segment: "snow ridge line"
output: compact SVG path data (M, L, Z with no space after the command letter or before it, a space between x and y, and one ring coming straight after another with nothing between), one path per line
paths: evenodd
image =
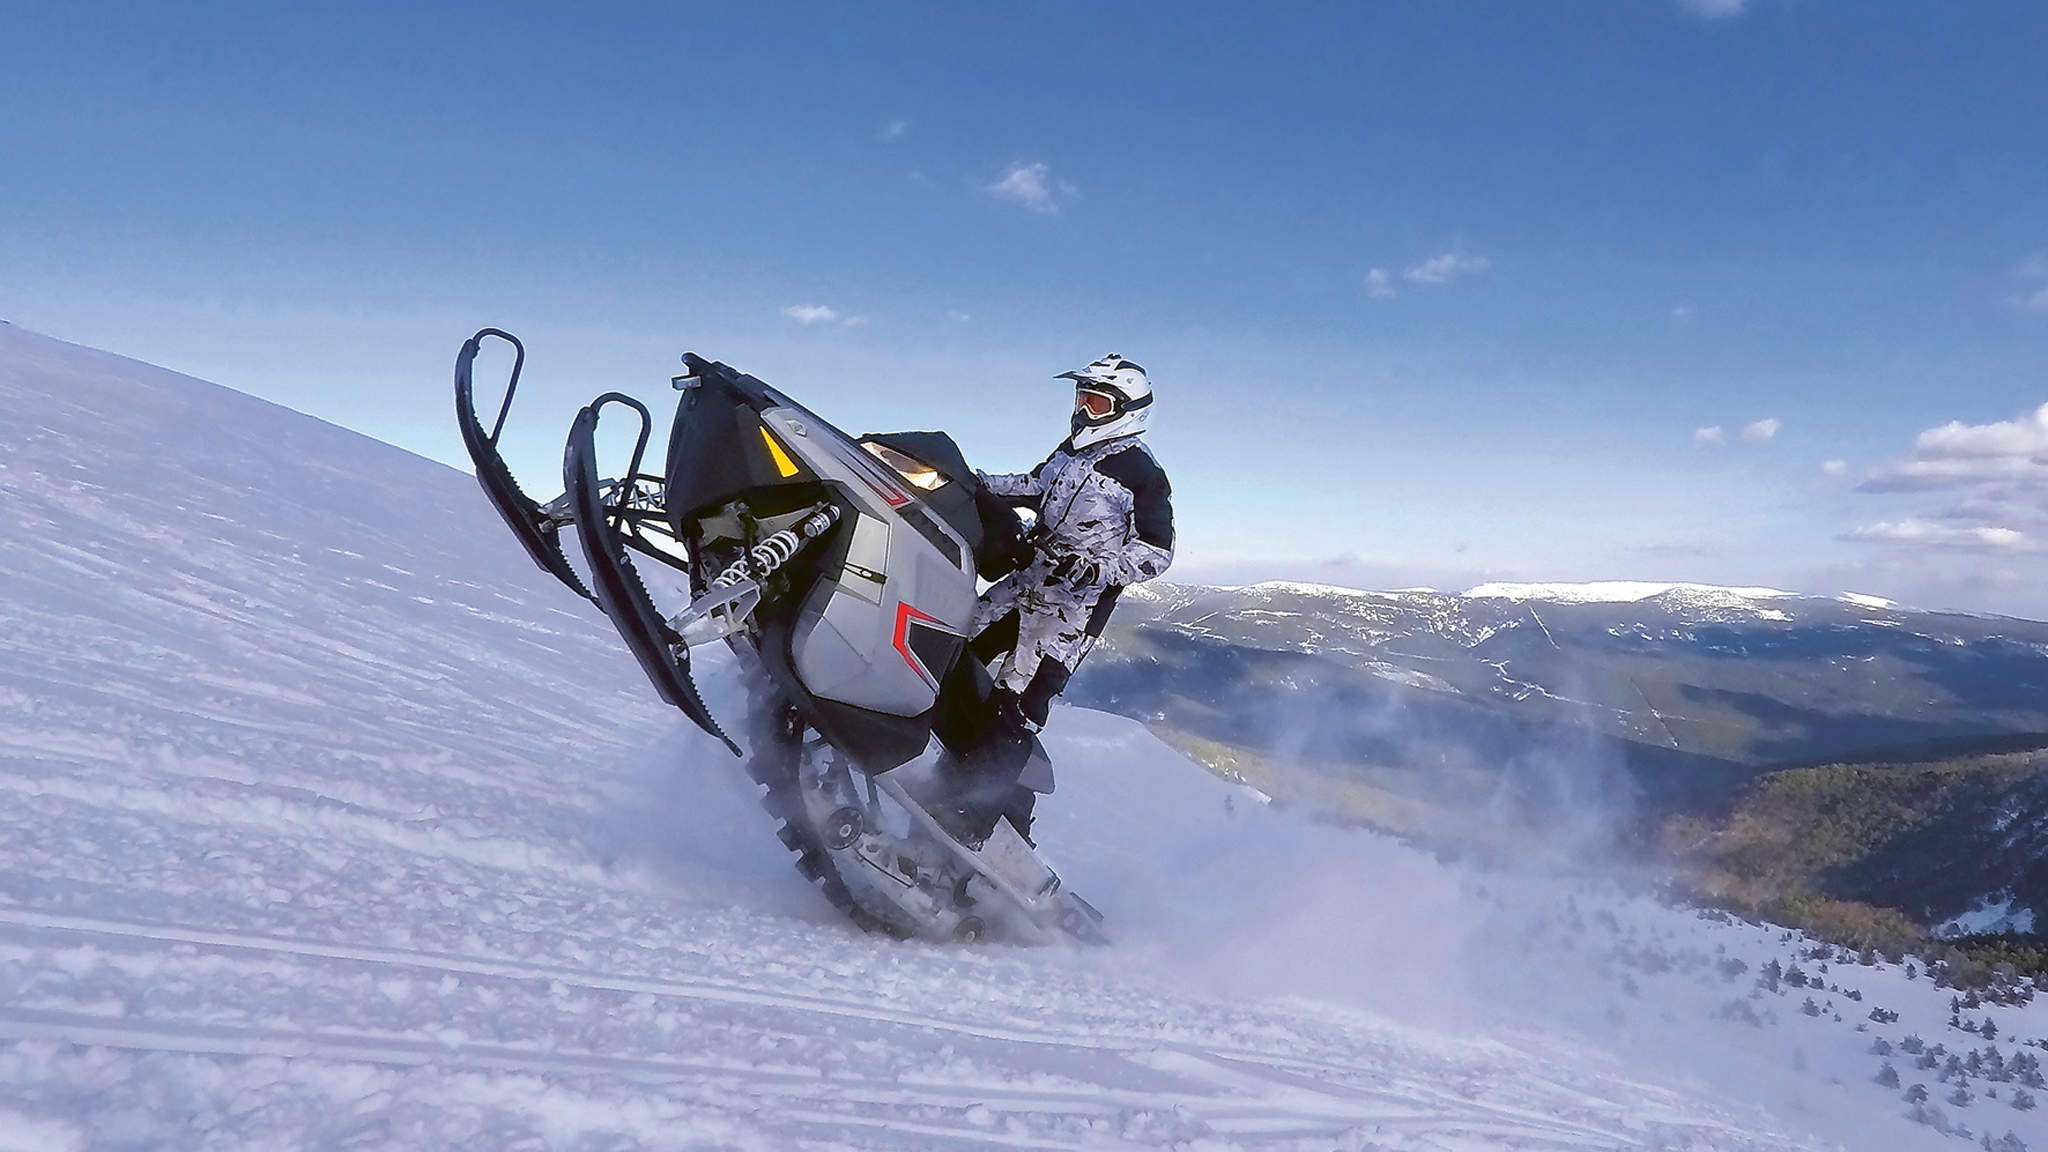
M1125 1108L1178 1104L1214 1123L1259 1126L1267 1120L1299 1120L1481 1130L1570 1149L1628 1148L1612 1125L1586 1115L1573 1121L1504 1102L1487 1102L1399 1076L1385 1081L1383 1068L1181 1041L1164 1036L1059 1033L921 1017L820 997L758 992L729 984L620 977L576 969L433 952L350 945L150 923L113 921L0 905L0 925L22 933L65 934L407 967L434 973L551 981L586 990L655 995L799 1012L1021 1044L1104 1053L1203 1082L1244 1104L1219 1108L1215 1095L1152 1092L1125 1100L1097 1085L1080 1098L986 1086L958 1090L998 1110L1012 1097L1024 1111L1032 1100L1075 1114L1094 1114L1105 1101ZM16 1008L0 1010L0 1037L227 1056L299 1056L405 1065L447 1062L496 1070L616 1075L638 1082L724 1076L761 1084L781 1082L832 1087L840 1100L863 1082L683 1061L532 1050L494 1043L454 1043L362 1032L277 1032L243 1026L134 1020ZM962 1129L958 1134L1009 1143L984 1130ZM1068 1147L1026 1138L1023 1147ZM889 1081L882 1089L912 1087L908 1081ZM1691 1116L1688 1126L1715 1126Z
M820 1095L853 1103L887 1103L852 1099L848 1090L866 1084L887 1087L897 1082L865 1082L769 1070L575 1053L533 1053L509 1046L465 1043L455 1047L406 1037L318 1032L290 1032L227 1026L128 1024L113 1027L104 1019L74 1014L26 1011L0 1016L0 1039L52 1041L125 1050L197 1055L310 1059L406 1066L454 1065L488 1071L539 1074L570 1072L609 1076L650 1087L686 1081L697 1087L708 1077L739 1078L757 1088L770 1081L814 1089L806 1098L817 1103ZM1083 1145L970 1128L920 1124L892 1117L793 1108L778 1100L774 1114L776 1121L794 1121L837 1128L848 1124L894 1131L908 1130L995 1145L1082 1151ZM912 1086L920 1098L949 1090L967 1104L981 1104L1002 1110L1031 1111L1052 1103L1072 1113L1113 1115L1117 1108L1085 1099L919 1084ZM999 1098L1014 1095L1013 1105Z
M1514 1138L1522 1147L1621 1152L1635 1147L1624 1130L1460 1098L1424 1099L1411 1095L1323 1083L1305 1084L1238 1072L1191 1054L1172 1061L1141 1060L1140 1065L1178 1071L1218 1089L1215 1095L1187 1092L1126 1092L1095 1084L1060 1092L894 1078L882 1080L660 1058L532 1049L498 1043L446 1042L384 1033L269 1029L249 1026L126 1020L79 1013L18 1009L0 1012L0 1039L61 1042L82 1046L191 1055L319 1060L414 1067L447 1066L496 1072L599 1075L653 1087L682 1084L717 1091L720 1081L744 1081L748 1093L774 1098L775 1118L826 1125L853 1124L1021 1147L1072 1149L1095 1147L983 1129L916 1124L896 1117L792 1108L792 1101L877 1106L985 1107L998 1112L1113 1117L1127 1110L1185 1109L1220 1130L1267 1131L1282 1126L1310 1135L1320 1122L1346 1129L1368 1124L1387 1129ZM1444 1115L1417 1108L1425 1103L1446 1106ZM1691 1120L1692 1127L1717 1128Z
M1178 1042L1163 1037L1084 1035L963 1022L881 1009L840 1000L752 990L739 985L707 981L690 982L612 975L568 968L443 953L340 944L156 924L109 921L0 905L0 925L30 930L81 934L417 968L435 972L529 980L550 980L587 990L666 996L754 1007L776 1008L863 1021L955 1033L980 1039L1117 1053L1183 1048ZM1263 1051L1223 1048L1203 1044L1199 1053L1271 1066L1342 1075L1356 1073L1357 1068Z

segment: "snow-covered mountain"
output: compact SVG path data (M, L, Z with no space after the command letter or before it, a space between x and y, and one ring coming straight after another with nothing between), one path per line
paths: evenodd
M1076 689L1089 703L1237 745L1288 743L1298 752L1337 763L1502 763L1513 749L1536 743L1593 741L1648 792L1696 799L1682 781L1705 781L1703 797L1721 797L1760 766L1980 736L2048 732L2048 623L1914 611L1862 594L1802 596L1771 589L1621 582L1568 585L1484 585L1455 595L1422 589L1379 592L1279 582L1236 588L1149 586L1133 589L1105 641L1110 657L1087 669ZM1301 736L1303 711L1321 720Z
M1594 885L1512 874L1468 875L1379 836L1342 832L1253 804L1125 719L1062 708L1048 731L1062 786L1041 808L1040 835L1070 883L1105 909L1118 942L1092 951L933 948L860 936L796 878L730 755L661 707L601 620L530 568L465 476L329 425L161 370L0 326L0 938L0 1149L203 1147L1349 1149L1913 1149L2048 1146L2042 1112L2017 1109L2045 1023L2035 1004L1964 1009L1972 1033L1948 1027L1948 993L1901 965L1853 966L1789 933L1718 922ZM1974 1060L1956 1072L1870 1051L1915 1034ZM714 709L736 703L703 668ZM1767 964L1803 972L1759 985ZM1905 1085L1877 1082L1888 1060Z

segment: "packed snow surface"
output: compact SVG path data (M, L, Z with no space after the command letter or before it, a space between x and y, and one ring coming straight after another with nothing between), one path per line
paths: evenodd
M464 476L311 419L153 368L0 327L0 916L0 1148L984 1149L1603 1150L1963 1149L1875 1081L1874 1034L1946 1034L1941 996L1898 970L1840 966L1806 997L1754 985L1765 959L1796 961L1805 940L1540 876L1468 875L1388 839L1320 826L1254 802L1117 717L1059 710L1047 734L1062 777L1037 832L1071 886L1104 909L1117 942L1097 950L933 947L861 936L795 875L731 756L658 703L601 619L531 567ZM1941 1124L2048 1146L2040 1123L1985 1083ZM2042 1030L2031 1009L1998 1009L2006 1054ZM715 659L698 667L713 708L732 717L736 701ZM1863 1023L1873 1002L1904 1013L1895 1026Z

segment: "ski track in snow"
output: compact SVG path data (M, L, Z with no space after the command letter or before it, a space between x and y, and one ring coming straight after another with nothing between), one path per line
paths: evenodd
M1685 957L1736 941L1757 964L1779 944L1635 901L1603 945L1554 910L1562 888L1477 882L1397 844L1271 814L1118 718L1061 710L1048 734L1062 787L1043 803L1040 836L1071 885L1105 909L1118 943L1095 951L942 948L862 937L798 880L730 756L663 709L604 623L531 568L467 478L325 424L172 374L0 327L0 548L0 1149L377 1147L963 1149L1746 1150L1960 1146L1908 1122L1847 1050L1865 1038L1800 1017L1800 1059L1852 1071L1797 1080L1789 1097L1753 1087L1786 1063L1747 1054L1763 1030L1709 1019L1732 992L1642 966L1640 1003L1570 969L1653 945ZM714 657L698 669L715 713L737 716ZM1672 1046L1722 1053L1725 1067L1670 1058Z

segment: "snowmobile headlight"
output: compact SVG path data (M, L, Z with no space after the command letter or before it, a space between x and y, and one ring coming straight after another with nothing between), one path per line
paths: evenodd
M876 442L868 441L861 444L864 449L898 473L907 483L926 491L933 491L943 486L948 481L941 473L906 454Z

